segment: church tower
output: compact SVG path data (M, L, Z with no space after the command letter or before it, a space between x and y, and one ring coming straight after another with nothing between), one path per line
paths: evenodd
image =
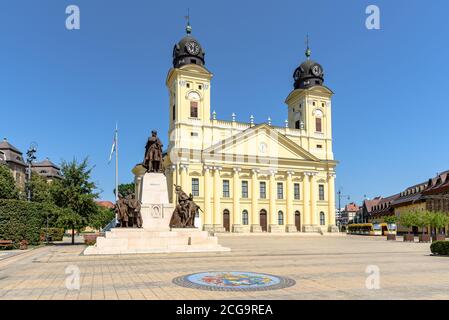
M183 146L189 145L191 149L201 149L203 145L203 125L210 125L210 82L213 75L205 67L205 52L199 41L192 36L192 28L188 20L186 31L186 35L173 47L173 68L171 68L166 79L166 83L169 93L169 130L170 144L169 148L176 148L180 146L180 142L183 138Z
M311 52L307 40L306 61L296 68L293 75L294 81L294 88L285 101L288 106L288 128L301 131L301 144L303 148L322 159L333 160L332 146L331 107L331 100L333 93L330 89L323 85L324 81L324 74L323 67L318 63L310 59Z

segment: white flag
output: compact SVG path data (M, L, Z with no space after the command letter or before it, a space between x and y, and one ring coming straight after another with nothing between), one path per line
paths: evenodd
M116 148L116 134L115 132L112 145L110 154L108 164L111 162L112 158L112 156Z

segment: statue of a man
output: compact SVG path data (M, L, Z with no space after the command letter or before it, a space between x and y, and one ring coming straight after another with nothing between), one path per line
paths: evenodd
M193 201L193 195L188 195L184 192L180 186L175 185L175 191L177 195L178 200L178 204L177 204L175 209L170 223L170 227L179 228L194 227L194 218L196 211L201 208Z
M136 199L134 195L130 195L128 199L128 209L132 216L133 222L133 226L138 228L142 228L143 220L142 221L141 210L141 205L140 200Z
M128 211L127 200L123 198L123 197L120 193L118 196L119 199L116 203L115 209L118 219L120 223L120 227L124 228L128 227L128 220L129 222L128 215Z
M152 136L148 140L145 147L145 156L144 160L143 165L147 170L147 172L162 172L162 148L163 146L160 140L157 136L157 132L152 130Z

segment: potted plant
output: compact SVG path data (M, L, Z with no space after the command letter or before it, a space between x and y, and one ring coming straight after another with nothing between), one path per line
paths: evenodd
M389 229L390 224L391 225L396 224L397 220L397 217L394 215L390 215L392 216L388 216L384 217L384 221L388 226ZM387 240L396 240L396 233L394 232L390 232L388 229L387 233Z
M443 228L447 225L449 221L449 217L445 214L441 212L437 212L433 214L433 218L430 225L436 229L436 234L432 235L432 240L435 241L444 241L445 239L445 234L441 232Z
M405 227L408 228L408 233L404 235L404 242L414 242L414 234L410 234L412 233L410 232L412 227L416 226L417 214L413 211L409 211L402 214L401 215L399 221L400 219L400 224Z
M433 214L427 210L417 215L417 219L416 223L418 227L421 227L422 231L422 232L419 236L419 242L425 243L426 242L430 242L431 240L430 235L427 231L427 233L424 232L425 228L426 228L428 232L428 227L433 219Z
M27 250L28 248L29 242L26 240L21 240L20 243L19 249L22 250Z

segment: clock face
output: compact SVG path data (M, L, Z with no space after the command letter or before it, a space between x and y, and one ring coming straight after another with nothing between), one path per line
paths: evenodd
M297 80L299 79L300 75L300 71L301 70L297 69L294 74L294 79Z
M322 72L321 67L318 65L314 65L312 68L312 73L316 76L320 76Z
M200 52L200 48L197 42L191 41L186 44L186 48L189 54L196 55Z

